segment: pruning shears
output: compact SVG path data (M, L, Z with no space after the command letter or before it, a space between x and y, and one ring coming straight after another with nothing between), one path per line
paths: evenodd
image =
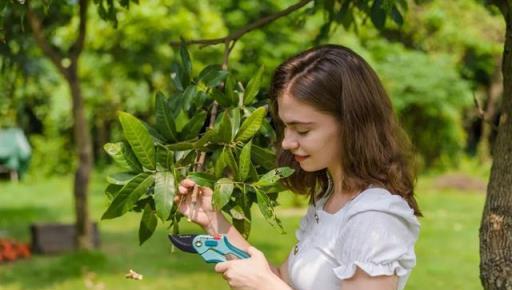
M169 234L169 239L176 247L185 252L194 253L198 254L208 263L217 263L237 259L245 259L250 257L250 255L244 251L231 244L226 235L199 235L191 234L173 235Z

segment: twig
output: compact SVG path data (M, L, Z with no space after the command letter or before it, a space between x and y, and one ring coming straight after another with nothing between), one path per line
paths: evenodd
M63 76L66 76L68 67L63 65L62 62L65 57L57 50L51 46L48 40L44 37L43 26L41 21L35 12L33 11L29 0L26 1L27 13L27 18L37 44L48 57ZM79 22L78 37L72 45L68 55L70 57L72 65L76 65L79 56L83 49L85 41L87 20L87 16L88 0L79 0Z
M27 18L30 26L32 30L32 33L38 45L49 58L59 71L64 75L66 74L65 69L62 63L63 56L56 50L52 47L44 37L41 21L34 12L30 4L30 0L26 0L27 14Z
M301 1L285 9L278 12L261 18L252 23L240 28L239 29L224 37L217 38L211 39L202 39L190 40L184 42L188 45L194 44L198 44L202 47L210 45L214 45L218 44L227 43L238 40L245 34L253 30L264 26L301 8L314 0L301 0ZM173 41L169 43L172 46L179 46L181 42L175 42Z
M475 105L476 108L478 112L479 117L485 122L489 124L494 130L498 130L498 126L491 121L493 120L490 120L486 113L483 109L479 99L477 97L475 93L473 93L473 98Z

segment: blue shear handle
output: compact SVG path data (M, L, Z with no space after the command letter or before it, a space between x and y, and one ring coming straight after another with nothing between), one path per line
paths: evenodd
M244 251L243 251L230 243L226 236L224 234L223 239L226 246L231 252L233 254L239 258L240 259L245 259L250 257L250 255Z
M235 246L230 243L225 235L222 235L220 239L216 239L209 235L197 235L193 240L192 244L195 249L202 257L207 263L215 263L227 261L227 257L232 256L242 259L249 258L249 254L241 250Z

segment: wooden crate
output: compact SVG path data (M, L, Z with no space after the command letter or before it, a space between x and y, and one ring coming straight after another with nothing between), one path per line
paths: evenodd
M35 224L31 225L31 238L32 252L42 254L52 254L75 250L76 249L75 240L76 231L74 224L59 224L55 223L53 224ZM99 247L100 243L98 228L97 223L93 223L93 244L95 248Z

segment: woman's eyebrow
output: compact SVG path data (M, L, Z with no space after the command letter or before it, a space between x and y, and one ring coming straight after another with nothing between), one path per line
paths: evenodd
M285 122L286 125L310 125L315 123L313 122L306 122L296 121L292 121L287 123Z

